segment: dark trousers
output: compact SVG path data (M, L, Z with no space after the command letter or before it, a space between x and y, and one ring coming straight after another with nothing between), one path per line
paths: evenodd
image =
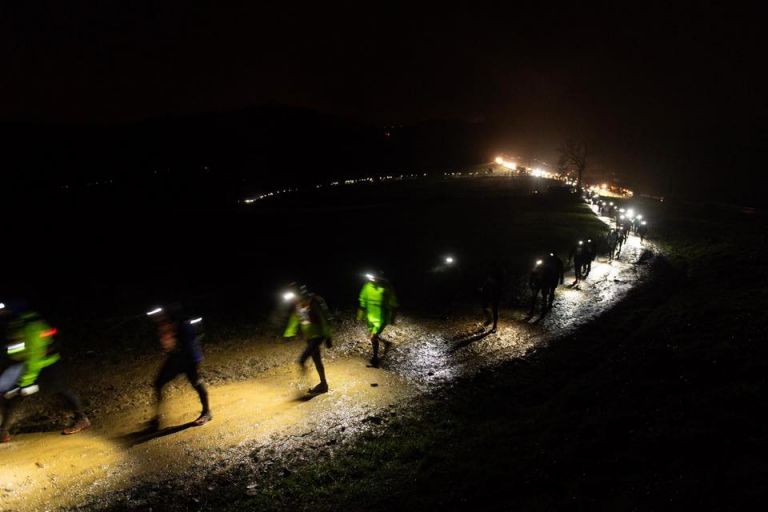
M321 356L321 346L325 339L321 337L316 337L307 341L307 346L298 359L299 364L304 365L307 359L311 357L314 363L317 372L320 378L321 383L326 383L325 371Z
M168 383L179 375L184 374L189 382L199 395L203 413L209 412L209 404L207 391L199 375L199 365L182 354L171 354L166 359L158 374L154 384L156 399L156 403L158 407L162 400L162 390Z
M497 326L498 318L498 313L500 302L500 297L490 296L492 297L484 297L483 302L483 310L485 317L485 321L486 325L492 321L492 326L494 330Z
M77 420L85 416L79 396L68 387L66 385L66 381L60 361L41 370L36 383L40 388L41 392L48 394L53 394L58 396L64 401L66 408L74 414ZM0 398L0 411L2 414L2 423L0 430L9 431L13 425L18 407L26 397L17 396L9 400Z

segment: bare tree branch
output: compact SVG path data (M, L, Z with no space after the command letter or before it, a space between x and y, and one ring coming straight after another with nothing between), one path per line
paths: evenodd
M560 156L558 161L558 165L562 171L568 172L573 171L577 174L577 186L582 187L583 175L587 165L589 152L586 142L573 139L568 139L559 149Z

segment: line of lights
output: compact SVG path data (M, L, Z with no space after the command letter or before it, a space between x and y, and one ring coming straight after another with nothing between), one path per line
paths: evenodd
M357 184L409 180L426 177L427 173L416 174L412 173L411 174L389 175L349 179L328 182L324 184L317 184L312 187L317 190L326 187L335 187L345 185L353 185ZM282 189L264 193L263 194L242 200L241 202L245 204L252 204L256 202L278 196L283 194L287 194L300 191L300 188L292 188Z
M427 177L427 173L409 173L411 174L387 175L372 177L352 178L328 182L323 184L317 184L312 187L317 190L326 187L346 186L360 184L393 181L410 180ZM530 168L522 168L514 161L499 156L495 158L494 162L509 170L539 178L559 180L574 187L577 182L557 173L545 170L540 167ZM258 201L264 200L282 195L300 191L300 188L287 188L264 193L257 196L244 199L240 202L247 204L252 204ZM488 176L488 172L480 170L458 170L442 172L442 177L461 177ZM536 160L542 164L547 164Z
M616 209L612 213L617 223L620 224L624 221L629 221L634 226L648 226L647 221L642 214L636 212L634 208L617 208L614 202L603 200L597 200L600 196L599 193L591 190L596 187L591 187L587 190L591 191L588 201L591 199L600 211L603 207L612 209ZM602 187L598 187L598 189L602 189Z

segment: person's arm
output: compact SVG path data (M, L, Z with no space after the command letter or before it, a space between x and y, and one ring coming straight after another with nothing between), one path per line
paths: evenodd
M282 336L288 338L296 336L300 325L299 316L294 312L292 312L289 318L287 326Z
M397 314L397 310L399 305L394 289L390 287L389 291L388 304L390 311L391 323L394 324L396 320Z
M395 292L393 288L390 288L389 306L393 311L399 308L399 303Z
M362 287L359 296L359 305L356 316L357 320L362 320L364 313L367 308L367 289L368 285L367 284Z
M330 315L327 306L322 298L316 297L312 306L315 310L315 316L319 319L320 329L323 337L329 341L332 336L332 332L330 324Z

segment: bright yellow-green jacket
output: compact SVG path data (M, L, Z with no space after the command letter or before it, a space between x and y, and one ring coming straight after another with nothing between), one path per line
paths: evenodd
M53 340L51 327L35 313L23 313L19 321L11 326L11 343L7 349L9 358L15 361L24 363L24 370L17 385L24 387L34 384L43 369L59 361L60 357L58 353L49 353Z
M289 318L288 323L283 335L285 337L292 337L296 335L300 329L305 340L310 340L320 337L329 339L332 335L327 307L321 296L311 295L308 306L296 305L293 310Z
M359 308L357 317L360 319L365 315L369 331L373 334L379 334L383 331L384 327L392 322L395 312L399 305L395 294L391 286L378 282L367 281L362 288L359 295Z

